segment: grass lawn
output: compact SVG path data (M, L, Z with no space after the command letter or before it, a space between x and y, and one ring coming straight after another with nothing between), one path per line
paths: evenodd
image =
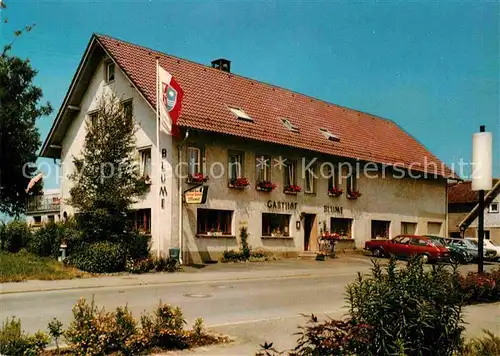
M49 258L44 258L23 252L14 254L2 252L0 252L0 283L11 282L18 282L26 280L50 280L65 279L80 278L86 275L85 273L74 268L65 267L62 263Z

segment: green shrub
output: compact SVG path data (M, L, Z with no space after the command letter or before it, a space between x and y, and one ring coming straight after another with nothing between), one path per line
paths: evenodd
M461 335L463 331L462 308L464 304L464 297L460 290L460 278L457 270L449 271L444 265L433 266L430 271L425 271L419 259L411 259L405 267L397 269L395 260L391 259L387 267L382 268L376 261L369 277L358 276L357 280L347 286L347 299L349 303L349 313L355 325L367 324L373 328L373 338L369 344L369 351L375 355L388 355L392 354L419 355L427 354L438 355L451 355L461 347Z
M464 356L485 356L500 355L500 338L489 331L484 331L485 335L481 338L475 338L471 340L464 345L463 349L460 354Z
M2 241L1 245L3 249L12 253L15 253L24 248L26 248L31 238L31 231L29 227L26 222L18 220L13 220L4 226L2 234Z
M83 248L68 257L66 263L81 270L93 273L106 273L122 271L125 266L125 252L120 244L108 242L97 242L99 243L89 244L87 248Z
M148 258L137 260L128 259L126 264L125 266L125 270L129 273L137 274L146 273L150 271L154 268L153 263L153 259L148 257Z
M249 235L246 227L241 227L240 231L241 245L241 254L244 260L248 260L250 257L251 253L251 249L248 243L248 237Z
M117 308L115 312L106 312L104 308L101 309L96 307L93 300L89 305L82 297L73 308L73 319L65 333L65 336L73 355L103 355L108 354L114 351L127 349L126 345L130 342L129 339L137 333L136 322L127 308Z
M369 350L369 344L372 339L372 328L365 324L357 325L351 319L341 320L336 320L330 319L322 322L313 314L309 316L306 326L300 327L301 331L296 334L300 336L294 351L288 355L300 355L307 356L311 355L326 356L339 356L372 355ZM255 356L266 356L283 355L285 352L280 352L273 347L273 343L266 343L260 345L261 349Z
M5 244L6 234L5 236L6 228L6 224L2 221L0 221L0 251L2 251L6 250Z
M124 231L128 231L128 223L126 215L109 212L104 209L95 209L92 211L79 213L75 218L76 225L78 226L78 230L82 232L86 243L94 243L102 241L108 241L118 243L124 241Z
M61 233L60 223L50 222L37 229L33 234L32 237L28 243L27 248L29 252L42 257L52 257L56 258L60 255Z
M194 321L192 330L193 332L193 336L196 338L200 338L205 335L205 331L204 322L202 318L198 318Z
M179 270L178 261L174 259L167 257L150 257L142 259L136 260L128 259L125 268L126 271L130 273L145 273L150 271L161 272L175 272Z
M135 231L133 231L124 235L122 244L127 254L127 258L134 260L144 259L149 257L150 251L150 237Z
M155 270L158 271L162 271L172 273L177 271L181 269L180 268L177 260L169 257L165 257L167 258L163 258L163 262L162 264L163 266L162 270Z
M0 331L0 355L38 355L43 351L50 341L49 336L42 332L38 332L33 335L26 334L22 329L21 325L21 321L14 318L8 319L2 324Z
M160 301L159 305L154 311L153 316L143 315L141 317L141 333L150 337L149 346L157 346L165 348L185 348L189 345L186 344L186 334L183 329L185 322L182 312L179 307L173 307Z
M63 325L61 321L56 318L52 318L54 319L48 323L48 328L50 337L53 339L56 345L56 348L59 352L59 340L64 333L63 329Z
M223 252L222 262L233 262L244 261L245 259L243 255L240 251L230 250L228 250Z

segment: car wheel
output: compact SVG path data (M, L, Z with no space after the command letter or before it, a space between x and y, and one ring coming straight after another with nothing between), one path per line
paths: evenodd
M450 257L450 263L452 264L456 264L461 263L460 259L456 256L452 255Z
M383 251L381 249L377 248L372 251L373 256L378 257L382 257L383 255Z
M427 254L423 254L418 257L420 257L423 264L427 264L429 261L429 256Z

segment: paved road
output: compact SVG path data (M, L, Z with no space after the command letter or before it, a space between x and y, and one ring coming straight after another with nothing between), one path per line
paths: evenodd
M97 305L103 305L108 309L127 304L134 315L138 316L145 310L152 310L160 300L181 307L185 313L186 318L190 323L197 317L203 317L207 325L218 325L289 316L296 316L300 313L323 312L342 307L344 285L353 279L354 273L334 276L287 278L243 281L207 282L145 286L137 286L61 291L38 292L17 294L9 294L0 296L2 316L14 315L22 319L23 325L30 332L45 328L48 321L55 316L66 324L71 318L71 308L80 297L88 299L94 298Z
M39 329L45 329L48 321L57 316L66 326L71 318L71 308L80 297L93 298L97 304L109 309L127 304L137 318L144 310L151 311L160 300L181 307L189 324L197 317L202 317L207 325L220 332L237 337L235 344L198 349L194 354L207 355L219 354L232 355L252 355L263 341L274 340L280 348L287 348L292 346L297 337L293 335L298 324L303 324L301 313L315 313L321 316L341 317L345 313L343 296L345 285L354 279L357 271L366 272L370 267L366 259L351 259L348 263L335 261L325 263L292 261L259 265L216 267L207 271L158 276L136 277L149 281L150 285L119 285L120 281L135 281L122 277L110 277L99 280L99 285L105 285L108 280L110 287L92 287L90 279L84 289L73 289L16 293L4 286L4 294L0 294L1 318L14 315L20 318L26 331L33 332ZM491 310L498 310L498 306L475 315L486 315L479 319L482 327L491 329L500 324L500 320L490 317ZM69 288L82 282L77 280L63 284ZM51 282L38 282L44 289L52 287ZM235 279L235 274L248 279ZM185 351L181 354L192 354L192 351ZM35 284L26 284L31 288ZM23 288L22 284L16 287Z

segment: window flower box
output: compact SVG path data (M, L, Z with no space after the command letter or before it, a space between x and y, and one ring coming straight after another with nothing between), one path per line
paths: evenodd
M259 191L267 192L271 192L278 186L270 181L261 181L257 183L256 188Z
M282 237L287 235L278 228L279 229L274 229L271 233L271 237Z
M213 236L215 237L219 236L222 236L223 233L222 232L220 229L215 229L214 228L210 229L206 234L209 236Z
M206 176L202 173L196 173L194 174L188 174L187 181L189 184L204 183L208 180L208 176Z
M295 195L300 192L301 192L301 187L297 185L288 185L284 187L284 193L287 194Z
M359 191L355 190L348 190L347 194L347 198L350 199L356 199L362 196L362 195Z
M328 195L331 197L338 197L343 194L343 190L339 188L334 187L328 190Z
M243 177L239 178L234 178L229 181L229 187L231 188L235 188L242 189L248 187L250 184L247 178Z

